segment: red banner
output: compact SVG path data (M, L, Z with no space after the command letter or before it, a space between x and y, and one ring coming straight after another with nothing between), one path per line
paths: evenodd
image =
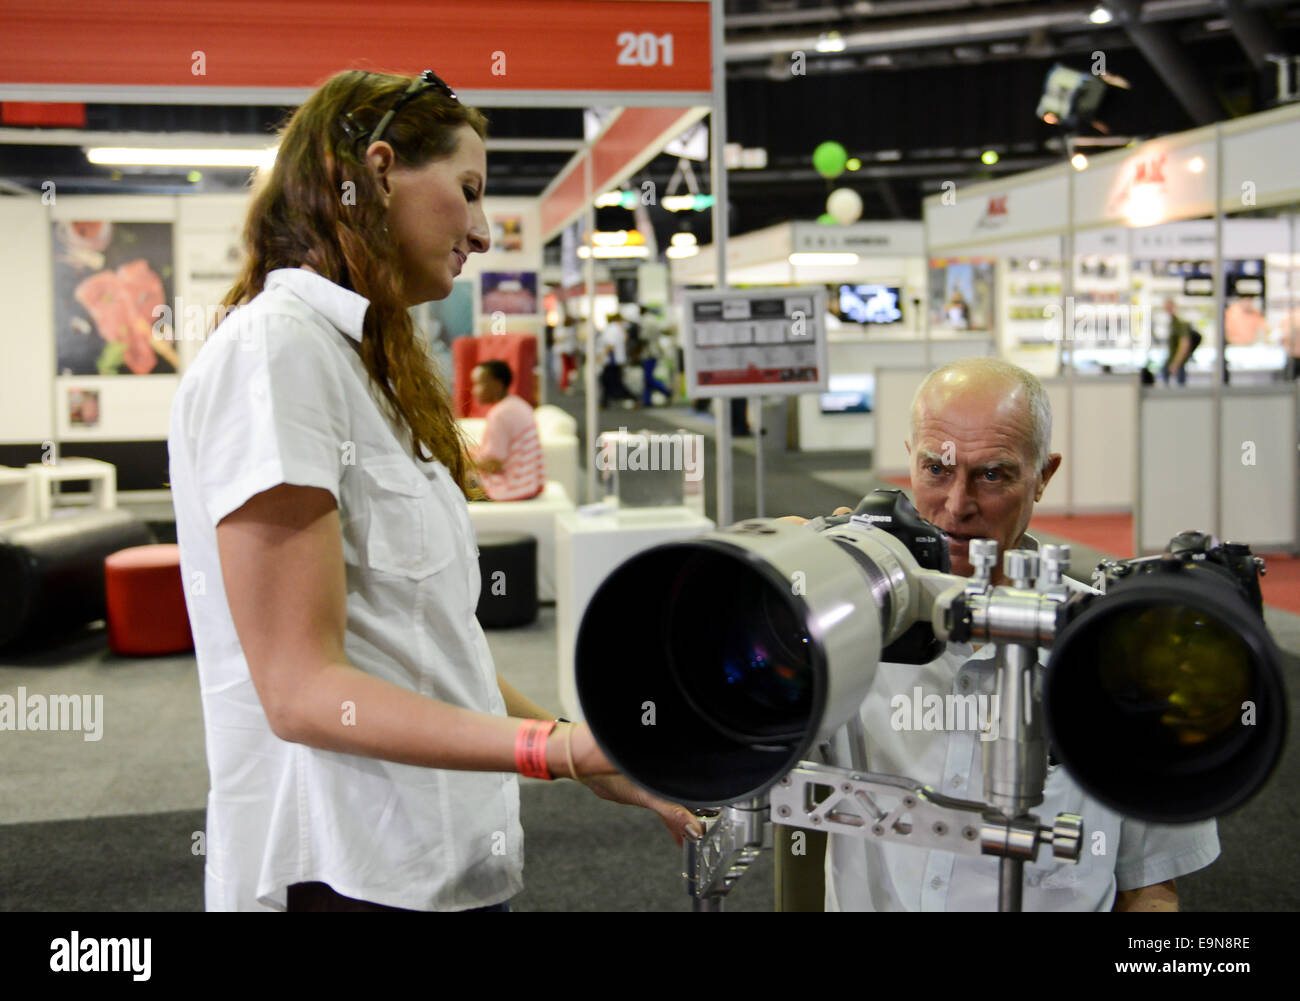
M624 108L596 142L592 150L593 175L592 192L597 194L619 183L699 117L698 112L681 108ZM587 206L584 158L580 153L571 163L571 169L542 197L541 220L544 241L552 238Z
M0 11L4 43L0 48L0 87L33 85L88 89L83 99L94 100L93 88L119 87L196 88L312 88L340 69L359 68L414 74L431 67L457 91L546 92L657 92L702 93L710 91L710 4L704 0L378 0L363 4L322 0L152 0L146 4L74 0L45 4L6 3ZM159 101L176 100L176 95L160 95Z

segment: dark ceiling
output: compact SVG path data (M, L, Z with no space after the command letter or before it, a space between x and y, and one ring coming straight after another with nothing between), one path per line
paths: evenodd
M921 199L949 179L960 183L1055 163L1065 155L1062 130L1043 124L1034 113L1047 71L1058 62L1087 73L1102 52L1107 72L1126 79L1131 89L1110 88L1097 116L1114 136L1142 139L1265 109L1278 103L1278 72L1267 56L1300 53L1300 2L1261 0L1109 0L1110 24L1093 24L1088 17L1096 2L1027 3L1016 0L885 0L833 3L826 0L726 0L728 141L767 150L766 169L729 171L732 234L787 220L818 217L831 186L811 168L811 150L823 140L836 139L863 163L834 183L854 187L864 198L863 218L920 218ZM34 190L53 179L61 193L209 191L238 188L246 177L239 171L205 169L197 184L175 174L115 172L88 164L79 146L0 144L0 179ZM94 131L269 133L287 112L285 108L88 105L85 128ZM571 154L490 151L488 192L506 195L537 195ZM487 109L492 138L582 138L582 117L579 110ZM703 242L708 240L708 213L671 214L659 209L651 212L662 243L673 230L692 225ZM654 179L662 193L678 161L661 154L635 180ZM602 228L629 227L632 214L609 208L597 220ZM847 45L843 52L818 52L818 35L837 30ZM980 154L992 148L1001 158L992 168L981 163ZM707 191L708 165L696 164L696 175ZM793 72L792 52L802 52L802 75Z

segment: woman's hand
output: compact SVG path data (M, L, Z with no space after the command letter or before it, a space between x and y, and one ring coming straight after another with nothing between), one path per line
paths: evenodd
M686 807L657 798L639 787L623 776L618 774L583 778L583 784L599 797L608 801L647 808L657 813L664 825L670 831L678 847L682 846L684 836L696 841L703 833L703 822L692 814Z
M572 763L578 779L598 796L612 802L644 807L657 813L680 847L684 836L695 838L703 833L702 823L685 807L654 797L617 772L596 743L588 726L584 722L558 725L548 743L548 765L554 777L571 777L568 751L572 751ZM569 733L562 732L567 726Z
M810 520L799 516L784 516L775 520L785 521L800 525L805 524ZM853 510L848 507L842 506L834 510L833 515L851 514Z

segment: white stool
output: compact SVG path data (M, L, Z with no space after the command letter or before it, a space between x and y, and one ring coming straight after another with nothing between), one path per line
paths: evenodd
M25 467L31 471L36 485L36 512L38 520L46 520L52 515L54 484L58 482L77 481L90 481L94 507L103 510L116 509L116 467L112 464L98 460L83 458L58 459L54 464L32 463Z
M29 469L0 466L0 530L17 527L33 522L37 520L37 481L35 476Z

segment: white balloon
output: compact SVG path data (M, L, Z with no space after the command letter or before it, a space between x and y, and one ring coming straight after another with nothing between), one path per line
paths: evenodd
M857 221L862 214L863 204L861 197L857 192L849 188L837 188L827 197L826 208L827 212L842 224L850 224Z

